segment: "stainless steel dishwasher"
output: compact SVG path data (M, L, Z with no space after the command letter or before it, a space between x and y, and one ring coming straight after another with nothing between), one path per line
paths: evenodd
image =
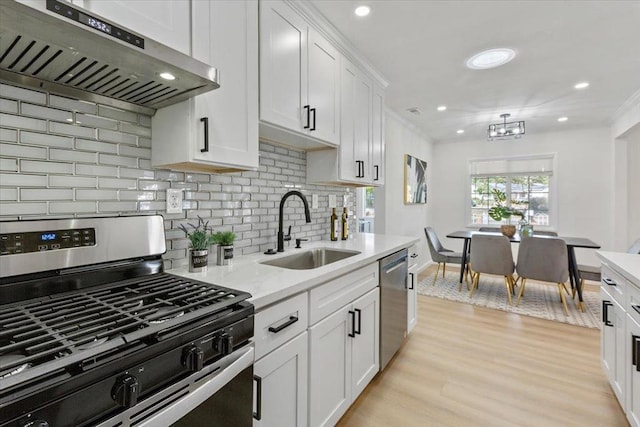
M408 261L408 250L404 249L380 260L380 289L381 293L380 338L380 369L383 370L402 344L407 334L407 308L408 304L407 287Z

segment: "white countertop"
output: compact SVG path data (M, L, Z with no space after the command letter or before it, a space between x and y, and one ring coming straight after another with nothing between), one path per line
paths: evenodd
M257 310L293 295L307 290L322 283L374 262L401 249L409 247L419 241L419 238L400 236L360 233L348 240L335 242L326 241L302 242L302 249L295 249L292 241L290 246L285 245L285 252L274 255L255 254L240 256L233 259L230 266L218 266L210 263L206 272L190 273L187 266L165 271L173 274L238 290L249 292L253 297L249 300ZM314 269L304 270L295 270L260 264L260 262L294 254L318 247L326 247L359 251L360 254Z
M631 282L640 288L640 255L636 254L623 253L617 252L597 251L597 254L603 262L609 265Z

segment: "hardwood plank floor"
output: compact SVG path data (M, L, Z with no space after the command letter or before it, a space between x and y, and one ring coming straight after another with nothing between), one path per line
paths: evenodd
M475 426L523 426L541 427L591 426L622 427L628 424L600 365L600 331L419 295L418 300L419 319L416 327L384 372L379 373L337 425L344 427ZM429 268L422 276L435 273ZM455 274L453 269L446 274Z

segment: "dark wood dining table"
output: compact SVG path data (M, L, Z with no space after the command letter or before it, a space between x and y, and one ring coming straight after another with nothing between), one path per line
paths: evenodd
M558 237L564 240L567 246L569 275L572 289L576 289L579 299L579 305L582 311L583 296L582 298L582 290L580 286L580 274L575 254L575 248L584 248L599 249L601 246L587 238L557 236ZM462 255L462 260L460 272L460 283L462 283L466 266L471 237L475 234L496 235L503 235L498 232L481 232L474 230L461 230L450 233L446 237L451 238L464 239ZM520 243L521 237L517 232L513 237L510 237L510 241L514 243ZM556 236L538 235L534 233L534 237L541 238L554 238Z

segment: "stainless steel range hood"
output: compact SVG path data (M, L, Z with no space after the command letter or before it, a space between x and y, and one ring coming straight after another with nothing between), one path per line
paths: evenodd
M91 12L64 1L50 0L0 0L0 79L22 85L39 88L59 94L153 115L156 109L179 102L191 97L219 87L216 69L191 57L145 37ZM164 80L159 74L167 72L175 76L175 80Z

